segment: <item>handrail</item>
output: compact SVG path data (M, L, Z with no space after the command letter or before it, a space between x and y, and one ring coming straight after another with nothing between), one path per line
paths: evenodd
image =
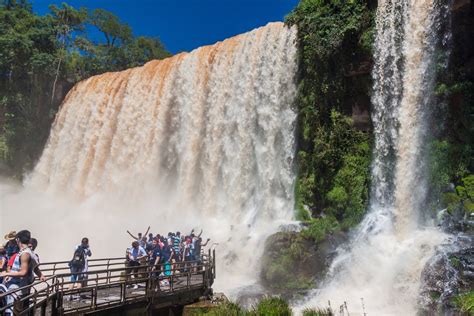
M213 282L215 273L215 253L202 255L201 260L173 263L170 270L166 270L171 275L159 275L158 272L165 271L165 264L149 265L145 263L134 267L126 266L124 258L106 258L90 260L90 269L86 272L61 272L67 268L58 265L68 264L68 261L51 262L41 264L42 271L54 271L43 281L39 280L30 285L0 294L0 302L9 295L17 293L24 293L15 302L4 306L0 305L0 315L9 308L14 308L14 315L27 315L31 311L41 309L41 315L46 315L46 311L60 310L64 314L83 311L93 311L150 299L153 297L178 292L191 290L195 288L209 289ZM89 304L71 304L67 307L67 298L76 295L87 295L90 299ZM135 294L127 288L138 284L144 284L145 293ZM85 275L84 281L70 282L71 275ZM103 296L112 293L118 294L118 298L114 298ZM84 287L74 288L74 284L85 282Z
M89 269L97 267L101 267L105 265L107 266L120 265L124 263L126 257L118 257L114 258L110 258L88 259L88 265ZM46 272L52 272L50 275L56 274L56 271L69 270L69 261L57 261L55 262L41 263L38 265L43 273ZM103 264L99 262L105 261ZM44 273L47 275L49 273Z

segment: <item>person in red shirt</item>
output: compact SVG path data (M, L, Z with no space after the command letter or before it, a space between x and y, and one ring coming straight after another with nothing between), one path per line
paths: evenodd
M17 253L14 253L10 258L7 264L7 270L5 271L10 272L13 265L16 257L17 255Z

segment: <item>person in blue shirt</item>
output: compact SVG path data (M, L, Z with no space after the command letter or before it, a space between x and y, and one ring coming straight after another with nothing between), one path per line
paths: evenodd
M161 249L158 244L158 240L157 239L153 239L152 243L152 247L149 252L149 265L153 267L152 270L158 270L159 272L160 267L158 266L160 263L162 254L161 253Z
M156 289L160 289L159 279L158 278L162 269L160 264L162 255L161 253L161 249L160 247L157 239L153 239L152 244L152 248L149 252L149 264L151 272L151 277L155 279L153 279L153 283Z

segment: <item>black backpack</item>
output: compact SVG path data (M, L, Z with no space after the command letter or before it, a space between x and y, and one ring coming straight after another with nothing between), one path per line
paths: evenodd
M85 252L83 248L82 247L78 247L75 251L72 259L70 262L70 267L78 269L80 269L84 268L85 264Z

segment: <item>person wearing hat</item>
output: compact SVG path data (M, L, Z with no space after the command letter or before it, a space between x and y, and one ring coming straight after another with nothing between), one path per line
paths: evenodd
M14 254L18 253L19 250L17 242L15 241L16 237L16 231L12 231L10 232L4 236L4 239L8 241L7 242L5 246L6 252L6 254L9 260Z

